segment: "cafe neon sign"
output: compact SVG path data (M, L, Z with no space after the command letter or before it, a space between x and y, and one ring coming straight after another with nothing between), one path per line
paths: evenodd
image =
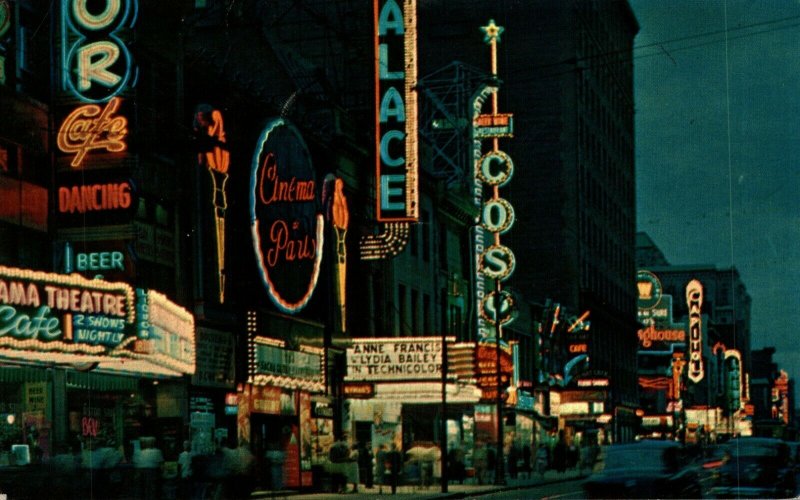
M88 104L75 109L64 119L57 135L57 145L60 151L69 154L75 154L70 165L75 168L80 167L88 151L100 149L110 152L123 152L128 148L125 140L128 134L128 120L123 116L115 116L122 100L114 96L103 108L95 104Z

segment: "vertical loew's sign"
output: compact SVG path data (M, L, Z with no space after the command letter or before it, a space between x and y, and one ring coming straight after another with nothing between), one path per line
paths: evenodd
M404 0L401 7L397 0L374 0L375 32L374 36L376 88L376 205L377 220L383 222L415 222L418 218L418 188L417 97L414 88L416 84L416 0Z

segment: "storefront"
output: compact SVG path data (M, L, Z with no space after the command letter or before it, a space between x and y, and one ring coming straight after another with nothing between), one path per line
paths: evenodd
M0 362L0 388L3 423L0 427L0 463L20 464L46 460L60 449L86 450L103 443L122 450L129 459L141 436L172 436L171 444L179 440L182 428L181 409L185 385L179 378L194 371L194 323L192 315L157 292L133 289L129 284L86 279L76 274L67 275L0 266Z
M248 354L248 381L237 388L238 400L237 429L239 444L248 443L259 464L259 469L266 472L259 478L262 487L275 490L284 488L307 488L313 486L312 464L323 456L333 440L332 409L324 393L324 350L300 344L297 349L288 349L284 341L254 335L249 339Z

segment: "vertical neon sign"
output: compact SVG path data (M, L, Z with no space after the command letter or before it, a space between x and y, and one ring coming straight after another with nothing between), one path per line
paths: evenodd
M212 143L207 149L198 155L199 165L207 168L212 180L218 271L219 302L224 304L225 288L225 215L227 206L226 186L231 153L227 150L222 113L208 105L200 104L195 111L194 126L194 132L207 135Z
M514 164L510 156L499 149L499 137L512 137L510 125L511 115L498 113L498 95L495 90L492 94L492 105L491 114L476 116L473 125L475 136L492 138L492 149L480 157L476 163L475 174L481 183L491 187L491 198L483 203L481 222L482 228L493 234L493 242L478 256L478 267L482 275L496 281L496 290L486 293L481 304L480 312L484 319L496 325L510 323L513 319L512 310L514 306L512 295L501 290L500 282L507 280L515 269L515 258L513 252L507 247L501 244L500 235L505 233L514 225L514 209L508 201L500 197L499 188L505 186L513 176ZM497 44L505 28L496 25L493 19L487 25L481 28L485 35L484 40L491 48L491 69L493 77L497 75ZM507 123L508 127L480 126L485 123L492 125L501 121ZM489 333L485 330L479 330L479 335Z
M695 383L700 382L704 376L704 370L702 356L702 322L701 311L703 300L703 288L701 282L697 280L691 280L686 287L686 297L689 315L689 347L688 376L691 381Z
M107 102L128 87L135 78L133 59L123 39L125 30L132 28L136 21L138 10L137 0L109 0L93 2L86 0L61 0L61 16L62 88L84 102L95 103Z
M381 234L363 236L360 242L362 259L375 260L397 255L408 243L409 223L418 221L418 106L415 88L417 83L417 63L416 0L402 0L402 9L397 0L373 0L374 45L376 160L376 220L386 223Z

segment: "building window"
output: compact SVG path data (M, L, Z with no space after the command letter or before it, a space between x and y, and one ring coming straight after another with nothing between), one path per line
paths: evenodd
M430 230L431 226L430 213L425 210L422 210L421 215L422 222L421 226L422 234L422 256L424 261L426 262L430 261L431 239L431 232Z
M415 289L411 289L411 335L417 335L420 333L419 328L419 292Z
M431 300L431 296L428 294L423 294L423 324L424 334L428 334L432 332L431 326L432 322Z
M401 336L407 333L407 316L406 293L406 289L405 285L400 284L398 287L398 330Z

